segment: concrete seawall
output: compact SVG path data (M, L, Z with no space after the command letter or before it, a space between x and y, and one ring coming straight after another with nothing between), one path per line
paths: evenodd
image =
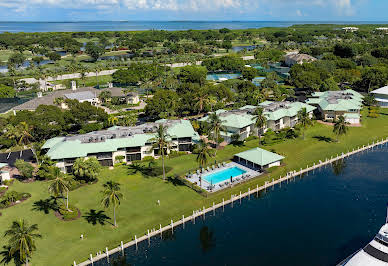
M291 171L284 176L270 182L266 181L264 185L254 187L253 189L249 188L247 192L236 194L238 195L231 195L230 199L224 199L219 203L214 203L208 208L203 207L199 210L194 210L192 215L185 217L183 214L181 219L175 222L171 219L171 223L163 227L160 224L158 229L151 229L144 235L138 238L136 235L132 241L125 243L122 240L118 247L109 251L107 247L104 252L99 251L95 257L91 254L88 260L78 264L74 260L74 265L84 266L91 265L95 262L102 259L107 259L109 262L109 256L115 253L121 252L124 253L124 249L133 246L137 247L140 242L145 241L150 242L152 237L162 236L162 233L169 230L174 230L174 228L181 225L184 227L187 222L195 223L196 218L203 216L205 219L206 213L215 212L216 209L223 208L227 205L233 205L235 201L241 201L242 198L248 197L252 194L258 193L261 191L266 191L267 188L275 186L277 184L294 179L298 176L302 175L326 165L329 165L338 160L341 160L357 153L365 151L384 144L388 143L388 138L387 138L358 148L336 156L335 157L327 158L323 161L319 161L311 166L307 166L303 169Z

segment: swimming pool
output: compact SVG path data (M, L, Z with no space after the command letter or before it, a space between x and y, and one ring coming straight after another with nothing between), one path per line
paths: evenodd
M203 179L209 183L214 184L216 184L225 181L230 181L231 176L232 177L235 177L243 174L247 172L246 171L236 166L235 166L233 167L232 167L210 174L204 176Z

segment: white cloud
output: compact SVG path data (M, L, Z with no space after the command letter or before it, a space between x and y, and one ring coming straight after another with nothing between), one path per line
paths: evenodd
M111 9L113 13L115 8L123 8L131 10L156 10L179 11L194 11L199 12L203 11L226 10L230 10L236 12L255 12L259 6L265 9L267 13L275 13L275 10L280 8L287 9L292 8L297 10L295 15L300 16L305 14L306 8L316 7L329 8L335 13L342 15L353 15L355 9L352 2L357 0L0 0L0 7L6 8L18 12L26 10L30 8L39 7L55 7L67 9L87 9L106 10Z

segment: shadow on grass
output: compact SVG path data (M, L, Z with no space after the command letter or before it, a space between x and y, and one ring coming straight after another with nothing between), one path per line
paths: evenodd
M156 166L156 165L152 163L146 164L134 163L128 166L128 173L131 174L141 173L144 177L155 177L160 176L163 174L163 170L162 166ZM165 172L167 173L172 170L172 167L165 166Z
M244 141L234 141L230 143L234 146L240 147L245 146L245 145Z
M112 219L106 215L104 211L100 210L101 211L97 211L93 209L89 209L91 210L83 216L88 223L93 225L97 225L97 223L101 225L106 225L104 224L108 223L112 225L114 224L109 221L110 220Z
M12 262L12 260L15 265L24 265L20 259L19 252L11 252L11 247L9 246L3 246L3 250L1 251L0 252L0 257L2 257L0 263L4 265L8 264Z
M174 176L167 176L166 179L166 181L174 185L175 186L185 186L185 185L182 180L181 180L176 176L172 177Z
M323 136L313 136L313 138L319 140L317 141L321 141L329 143L334 142L334 141L331 137Z
M32 210L37 211L44 212L45 214L49 214L50 210L55 211L59 210L58 209L57 198L52 196L49 198L45 199L34 202Z

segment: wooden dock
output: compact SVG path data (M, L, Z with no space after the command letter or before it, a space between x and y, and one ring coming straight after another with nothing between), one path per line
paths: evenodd
M224 199L219 203L213 203L211 207L205 208L204 206L200 209L194 210L192 215L185 217L183 214L181 219L175 222L171 219L171 223L165 226L159 225L159 228L155 228L148 230L146 234L137 238L136 234L133 240L126 243L121 242L116 248L109 250L107 247L104 252L100 251L93 257L92 253L87 261L77 264L74 260L74 266L82 266L91 265L98 260L105 259L109 262L109 257L113 254L121 252L124 254L124 249L134 246L137 250L137 245L141 242L146 241L150 242L153 237L162 237L163 232L170 230L182 225L184 229L186 222L191 222L195 225L195 221L199 216L205 218L207 213L211 212L215 213L215 209L224 208L227 204L233 206L234 202L237 201L241 202L242 198L249 197L253 194L257 194L262 191L266 191L267 188L272 187L285 181L287 182L309 172L326 165L329 165L338 160L341 160L357 153L372 149L377 146L388 143L388 138L369 144L336 156L335 157L327 158L323 161L316 162L311 166L306 166L306 168L288 172L284 177L279 177L278 179L274 179L270 182L266 181L264 185L254 187L253 189L249 188L247 192L236 194L238 195L233 195L228 199Z

